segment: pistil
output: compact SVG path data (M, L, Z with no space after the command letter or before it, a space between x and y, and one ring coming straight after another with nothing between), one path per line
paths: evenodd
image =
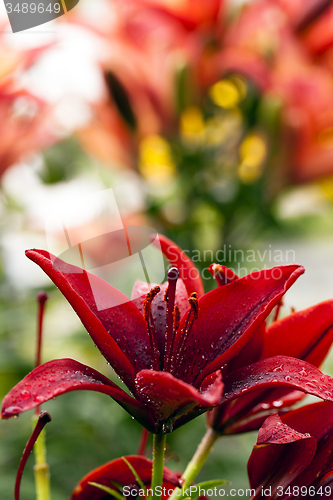
M169 367L170 354L171 354L173 347L175 335L175 331L174 326L175 326L174 315L175 302L176 290L177 281L179 277L179 272L177 268L173 267L168 272L168 285L165 296L165 299L167 303L167 314L166 337L165 347L164 364L164 368L167 370Z
M160 287L156 286L147 293L143 303L143 314L147 325L147 329L150 342L151 351L152 357L152 366L154 370L160 370L160 363L161 365L160 356L160 352L158 347L157 338L156 332L154 326L151 313L151 304L156 295L160 292Z

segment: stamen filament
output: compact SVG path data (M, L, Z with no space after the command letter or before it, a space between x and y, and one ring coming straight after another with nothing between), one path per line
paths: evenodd
M275 314L273 320L273 322L277 321L277 319L278 319L281 307L283 304L283 299L280 299L280 300L277 305L276 307Z
M48 295L45 291L41 291L37 294L36 298L38 302L38 309L37 332L37 342L36 349L35 364L35 368L41 365L41 361L42 346L43 328L43 323L45 308L46 301L48 300ZM35 410L35 414L37 418L41 411L41 407L42 406L38 405Z
M182 336L180 345L177 349L177 362L180 363L183 353L186 349L185 345L186 345L187 340L192 328L194 321L198 318L199 310L199 306L198 302L197 293L193 292L189 298L188 301L190 305L190 310L186 319L184 327L182 331Z
M48 298L48 296L46 292L41 291L37 294L36 298L38 302L38 315L37 338L37 342L35 362L35 368L41 365L41 361L42 340L43 326L43 320L44 314L45 304Z
M180 310L178 305L176 305L174 309L173 316L173 325L174 333L176 333L179 327L181 317L180 316Z

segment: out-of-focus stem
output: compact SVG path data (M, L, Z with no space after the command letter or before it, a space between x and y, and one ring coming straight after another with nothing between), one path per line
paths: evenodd
M207 459L212 448L216 441L220 436L220 434L216 432L211 428L208 428L206 433L199 445L194 455L189 463L186 468L180 480L183 481L182 486L185 489L191 485L200 471ZM179 496L179 488L176 488L173 493L169 498L169 500L176 500Z
M34 448L35 459L34 472L35 482L36 496L36 500L51 500L50 479L50 474L49 467L46 461L46 450L45 435L46 437L45 429L43 429L36 441ZM34 425L37 419L34 415L33 421Z
M153 445L153 457L152 480L151 484L152 492L152 500L160 500L160 496L157 493L157 487L162 486L163 481L163 477L164 459L165 454L166 434L154 434Z

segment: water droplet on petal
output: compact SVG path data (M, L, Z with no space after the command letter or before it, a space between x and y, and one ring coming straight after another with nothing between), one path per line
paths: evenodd
M22 390L20 394L21 398L25 400L30 398L31 394L30 391L23 389L25 390Z

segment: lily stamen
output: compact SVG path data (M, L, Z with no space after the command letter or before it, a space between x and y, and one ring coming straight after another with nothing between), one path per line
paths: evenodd
M223 286L228 284L238 279L238 276L229 268L225 266L214 263L210 265L208 269L209 271L217 282L219 286Z
M181 317L180 310L178 305L176 305L173 312L173 327L174 333L176 333L179 327Z
M147 325L147 330L149 338L152 355L153 365L153 370L160 370L160 353L157 342L157 338L156 333L153 322L151 311L151 304L153 300L160 291L160 287L156 286L149 291L146 295L143 304L143 315Z
M273 322L277 321L279 316L280 310L283 305L283 301L281 298L276 307L276 308L273 320L272 322Z
M182 331L182 336L180 345L177 349L178 353L177 354L177 362L180 361L183 353L186 349L186 345L187 339L191 331L194 321L198 318L199 312L198 296L196 292L193 292L188 299L190 306L190 310L187 317L184 327Z

